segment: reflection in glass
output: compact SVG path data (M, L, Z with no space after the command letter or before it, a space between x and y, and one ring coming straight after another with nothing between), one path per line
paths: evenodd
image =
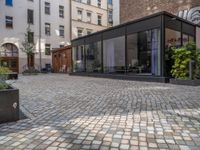
M183 41L183 45L187 44L189 42L194 42L194 37L186 34L183 34L183 38L182 39Z
M109 73L115 73L113 72L120 73L124 73L125 71L125 37L123 36L121 37L119 37L107 40L104 40L103 46L103 52L104 68L104 72Z
M181 46L181 32L166 28L165 31L165 66L166 74L167 76L171 76L171 71L173 63L173 60L171 59L172 55L172 49L173 47L177 48Z
M130 73L135 73L145 75L143 74L156 75L160 75L160 29L155 29L147 31L146 31L133 34L127 36L127 56L128 70L126 70Z
M101 59L101 42L95 42L97 43L92 43L88 45L85 46L86 54L86 71L89 72L101 72L101 62L102 64Z
M73 47L73 66L74 72L81 72L85 71L85 67L84 62L85 61L84 58L84 46L76 46L78 47Z

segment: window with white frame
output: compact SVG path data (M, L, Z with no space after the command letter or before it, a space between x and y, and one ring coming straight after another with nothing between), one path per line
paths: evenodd
M59 28L59 33L60 37L64 37L64 26L60 25Z
M45 35L50 36L51 32L51 30L50 23L45 23Z
M90 5L91 5L91 0L87 0L87 4Z
M100 9L101 7L101 0L98 0L97 4Z
M83 36L83 29L79 28L77 28L77 33L78 37L79 37Z
M51 55L51 45L49 44L45 44L45 55Z
M59 17L64 18L64 6L61 6L60 4L59 9Z
M92 31L91 29L87 29L87 35L89 35L93 32Z
M5 19L6 28L13 28L13 17L9 16L6 16Z
M92 15L91 12L87 12L87 22L91 23L92 17L91 19Z
M50 3L49 2L45 2L45 14L51 15L50 14Z
M99 14L97 18L99 19L97 21L98 25L102 25L102 16L100 15Z
M83 14L82 10L77 10L77 12L78 16L77 14L78 20L82 20L82 14Z

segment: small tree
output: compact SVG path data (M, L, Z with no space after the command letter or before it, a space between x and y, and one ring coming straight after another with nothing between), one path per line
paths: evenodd
M23 48L21 49L25 54L26 52L27 58L27 64L29 70L31 66L32 68L31 63L30 61L32 56L34 55L35 51L35 45L33 41L33 36L30 34L32 33L29 25L28 27L25 34L24 33L25 38L24 36L24 41L22 43Z

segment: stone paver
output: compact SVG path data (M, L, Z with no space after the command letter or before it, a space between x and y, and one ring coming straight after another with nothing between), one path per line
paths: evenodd
M16 81L11 81L14 86L20 89L20 105L22 110L29 118L17 122L0 125L0 150L11 149L47 149L51 150L58 149L71 149L75 150L82 149L138 149L142 150L151 149L175 149L179 150L196 149L200 149L200 87L177 86L168 84L139 82L107 79L103 79L83 77L77 77L60 74L48 74L50 75L27 76L22 76Z

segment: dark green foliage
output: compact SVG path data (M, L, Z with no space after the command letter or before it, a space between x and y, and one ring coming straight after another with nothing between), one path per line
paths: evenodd
M8 74L12 71L8 69L10 68L4 67L0 67L0 90L7 89L9 88L9 85L4 81L7 80L8 76Z
M193 70L193 79L194 79L198 78L200 71L200 54L199 50L196 49L196 45L193 43L189 43L180 48L174 49L173 50L172 58L174 61L171 72L173 77L177 79L188 79L189 77L189 65L190 61L194 61L195 65L194 69Z

